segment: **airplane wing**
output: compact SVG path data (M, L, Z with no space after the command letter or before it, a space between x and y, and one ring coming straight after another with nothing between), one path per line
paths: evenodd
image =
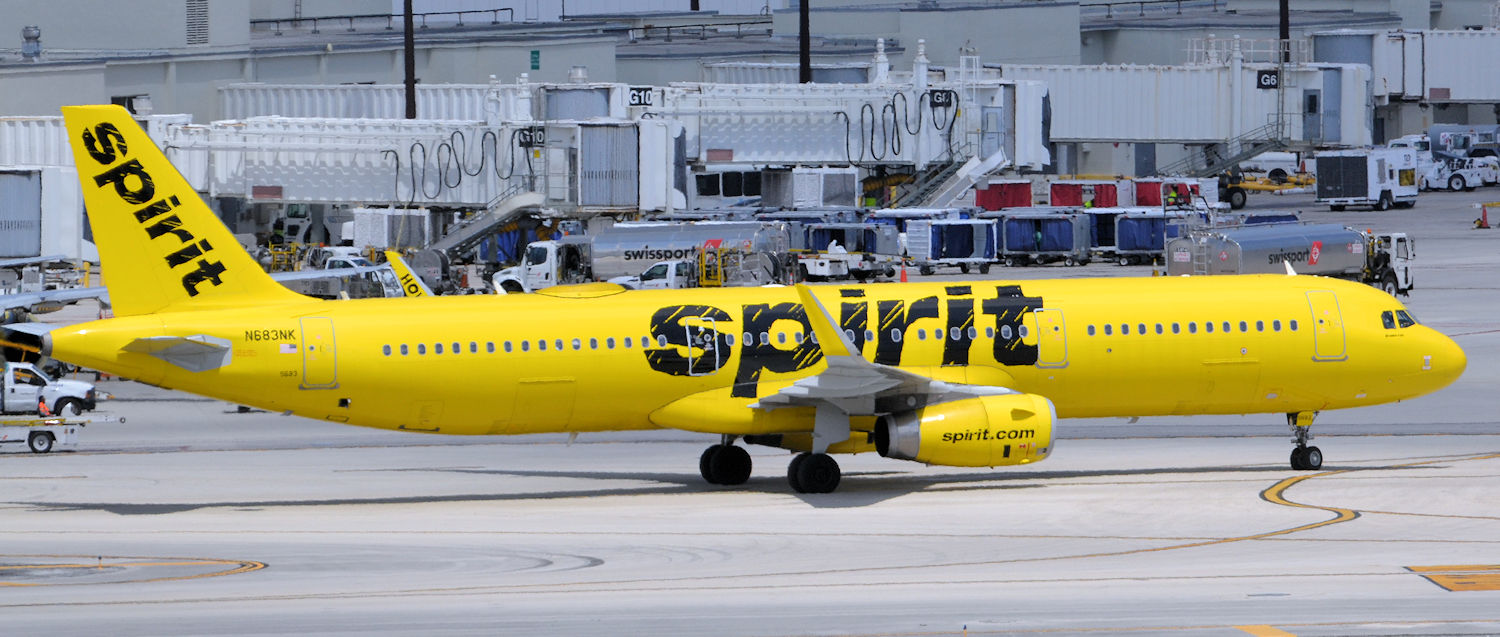
M827 368L820 373L797 381L775 393L761 398L750 407L760 409L774 409L783 407L831 405L850 415L870 415L915 409L927 405L976 396L1019 393L1006 387L949 383L887 365L873 363L858 355L855 348L807 286L796 285L818 345L822 348Z
M269 276L278 282L314 279L332 277L347 277L382 271L388 271L392 269L386 265L378 265L348 268L318 269L271 273Z
M9 267L23 267L29 265L66 261L67 257L64 255L59 254L53 255L34 257L0 259L0 268Z
M12 294L0 296L0 311L23 308L41 313L55 310L64 305L88 298L97 298L107 301L107 290L103 287L87 287Z

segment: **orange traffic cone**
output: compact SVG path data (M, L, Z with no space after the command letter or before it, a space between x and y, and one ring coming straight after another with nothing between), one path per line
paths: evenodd
M907 270L905 264L903 264L901 269L900 276L900 282L904 283L908 282Z

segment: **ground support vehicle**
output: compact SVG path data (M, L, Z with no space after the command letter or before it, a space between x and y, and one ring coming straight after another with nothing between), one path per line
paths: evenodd
M1421 175L1421 189L1428 190L1448 189L1452 191L1471 190L1481 185L1493 185L1497 179L1494 157L1482 157L1480 158L1448 158L1433 162Z
M530 292L556 285L639 277L643 284L658 279L653 271L660 265L677 285L697 285L718 281L725 285L759 285L788 282L791 236L788 224L777 222L673 222L620 223L595 235L576 235L528 244L519 265L498 271L491 279L496 290L505 293ZM699 272L695 277L676 277L679 268L692 270L695 263Z
M1392 294L1408 295L1413 286L1414 241L1404 233L1366 233L1336 224L1268 224L1256 226L1196 230L1168 242L1168 275L1192 275L1284 273L1288 262L1297 273L1335 277L1366 283Z
M1237 172L1226 172L1219 176L1219 191L1222 200L1227 202L1232 210L1241 210L1248 204L1248 194L1255 192L1275 192L1292 191L1313 185L1316 181L1315 176L1301 173L1266 177L1245 175Z
M3 388L0 388L0 413L49 416L54 414L71 417L75 417L96 409L98 395L93 385L83 381L55 378L28 362L4 362ZM46 408L44 414L41 409L43 404Z
M794 248L797 252L799 270L805 280L810 277L829 278L853 278L861 282L883 276L888 278L896 276L896 268L901 264L899 232L896 227L885 224L861 223L802 223L801 232L794 235Z
M125 422L124 418L118 418L111 416L97 415L89 417L76 417L54 416L49 417L27 416L16 416L0 417L0 448L7 448L13 445L22 445L32 453L43 454L56 450L70 449L76 447L80 434L87 425L106 422Z
M981 216L985 218L996 218L1001 236L998 260L1006 266L1024 266L1034 264L1061 263L1068 266L1083 265L1089 263L1091 251L1089 217L1082 214L1067 214L1035 212L1029 213L987 213Z
M1419 190L1416 151L1411 148L1375 148L1322 152L1316 158L1316 202L1327 205L1334 211L1342 211L1348 206L1368 206L1376 210L1387 210L1393 207L1414 207Z
M907 220L908 256L923 275L931 275L940 267L956 267L965 273L977 268L980 273L988 273L991 265L996 261L998 252L998 224L994 219L931 220Z

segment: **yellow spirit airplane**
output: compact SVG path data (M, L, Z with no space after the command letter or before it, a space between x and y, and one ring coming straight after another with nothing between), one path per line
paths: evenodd
M672 428L723 436L700 457L700 472L711 484L743 484L751 472L750 456L736 440L800 451L787 468L796 492L832 492L841 478L833 453L865 452L937 465L986 467L1031 463L1049 456L1057 417L1285 413L1295 434L1292 468L1317 469L1323 454L1307 443L1314 413L1415 398L1447 386L1466 368L1465 354L1448 337L1420 324L1392 297L1368 286L1322 277L1267 275L1216 277L846 285L635 291L606 283L556 287L535 294L319 301L296 295L275 282L250 258L123 109L113 105L63 108L116 317L57 329L39 337L44 352L71 363L162 386L253 406L354 425L443 434L512 434Z

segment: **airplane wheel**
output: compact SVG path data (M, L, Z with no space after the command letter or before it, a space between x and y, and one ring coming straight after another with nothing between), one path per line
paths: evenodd
M1293 470L1304 470L1305 468L1303 457L1305 451L1305 447L1297 447L1292 450L1290 458L1290 465Z
M837 461L827 454L803 454L799 456L801 462L794 461L794 468L796 476L793 488L801 493L831 493L836 489L841 479L841 474Z
M52 434L47 432L31 432L28 438L28 446L33 453L42 454L48 453L52 450L54 440Z
M801 465L810 454L803 453L795 456L789 464L787 474L788 481L794 492L799 493L805 493L800 481L799 470Z
M1303 456L1303 466L1305 470L1320 470L1323 459L1320 449L1315 446L1310 446L1305 449Z
M749 478L752 468L752 461L748 451L741 447L733 445L724 445L722 449L715 455L712 461L712 471L718 479L718 484L732 486L744 484Z
M719 444L708 447L700 457L700 473L704 480L712 484L721 484L716 480L717 476L714 470L715 460L720 451L726 447L726 445Z

